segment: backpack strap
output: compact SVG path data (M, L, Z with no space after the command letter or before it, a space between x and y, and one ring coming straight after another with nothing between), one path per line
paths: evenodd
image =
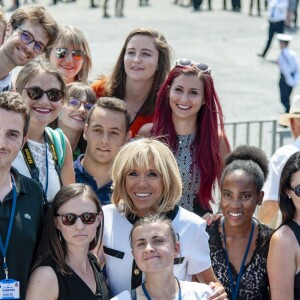
M54 130L52 128L48 127L46 127L46 132L54 145L55 153L57 157L58 164L60 168L63 166L65 158L66 150L66 143L65 136L61 129L59 128L58 128ZM50 149L52 153L53 155L53 151Z

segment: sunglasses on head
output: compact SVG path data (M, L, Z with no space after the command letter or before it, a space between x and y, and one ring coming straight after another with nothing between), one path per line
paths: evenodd
M292 190L299 198L300 196L300 185L298 185L294 188L290 188L290 190Z
M45 93L50 101L53 102L57 102L61 100L64 96L64 92L61 90L54 88L45 91L38 87L31 87L29 88L24 88L27 92L27 96L32 100L39 100Z
M77 215L73 213L59 214L57 214L55 215L61 217L62 223L67 226L70 226L75 224L78 218L80 218L83 223L87 225L94 224L96 220L96 218L99 213L86 212L80 215Z
M181 58L176 61L176 66L193 66L197 68L201 73L210 74L211 74L211 68L206 64L192 61L189 59L183 58Z
M68 105L73 108L78 109L83 104L85 111L88 112L90 111L94 104L92 103L86 103L77 98L73 98L73 97L68 100Z
M74 60L80 60L84 58L86 54L87 53L83 50L79 49L72 49L71 52L72 56ZM61 59L65 58L68 54L69 53L68 48L67 48L59 47L61 48L56 48L56 57L60 59Z

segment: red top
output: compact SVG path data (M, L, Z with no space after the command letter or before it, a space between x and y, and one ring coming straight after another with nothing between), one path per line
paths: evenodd
M141 114L138 114L131 124L130 129L128 130L130 130L132 134L132 138L134 138L140 129L143 125L149 123L153 123L154 119L154 113L148 116L145 116ZM102 79L96 81L91 84L91 88L93 89L96 94L97 98L106 96L105 93L105 89L107 82L107 80L106 80L102 78Z

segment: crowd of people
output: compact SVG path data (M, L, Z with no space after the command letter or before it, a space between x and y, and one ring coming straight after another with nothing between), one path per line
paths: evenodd
M300 299L300 151L299 142L300 100L297 96L281 117L281 125L290 125L297 142L277 151L270 161L260 148L244 145L231 149L224 126L224 116L210 65L180 57L171 68L171 48L163 34L150 28L136 28L127 35L111 74L101 75L93 82L88 81L92 62L88 42L83 32L70 25L59 25L44 7L35 5L16 9L9 20L4 19L0 50L0 293L2 299L43 300L82 299L254 299ZM273 229L270 221L279 209L283 215L279 228ZM12 71L17 67L21 67L16 79L12 80ZM286 38L281 36L282 47L287 47Z

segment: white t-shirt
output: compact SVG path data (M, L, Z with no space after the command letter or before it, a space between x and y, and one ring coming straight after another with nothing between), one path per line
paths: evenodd
M131 285L132 277L135 277L133 270L133 258L130 244L129 235L133 226L126 217L121 214L114 204L103 206L104 222L103 249L106 265L106 271L112 296L114 296L126 290L132 290ZM201 218L195 214L186 210L181 207L176 207L173 212L173 216L171 216L172 222L175 232L179 234L179 238L181 253L181 257L177 259L174 265L174 275L180 280L191 280L191 275L196 274L208 269L211 265L208 239L208 235L205 230L206 228L206 222ZM177 215L175 212L178 210Z
M294 143L286 145L281 147L274 153L269 162L269 175L263 187L264 195L264 201L271 200L275 200L279 201L279 183L283 167L289 158L295 153L300 150L300 135L294 142Z
M181 293L182 299L187 300L204 300L208 298L212 293L211 289L208 285L201 283L184 281L180 281ZM129 291L125 291L110 300L130 300L131 296ZM137 300L146 300L146 297L137 297ZM173 299L174 300L178 300L178 295Z

